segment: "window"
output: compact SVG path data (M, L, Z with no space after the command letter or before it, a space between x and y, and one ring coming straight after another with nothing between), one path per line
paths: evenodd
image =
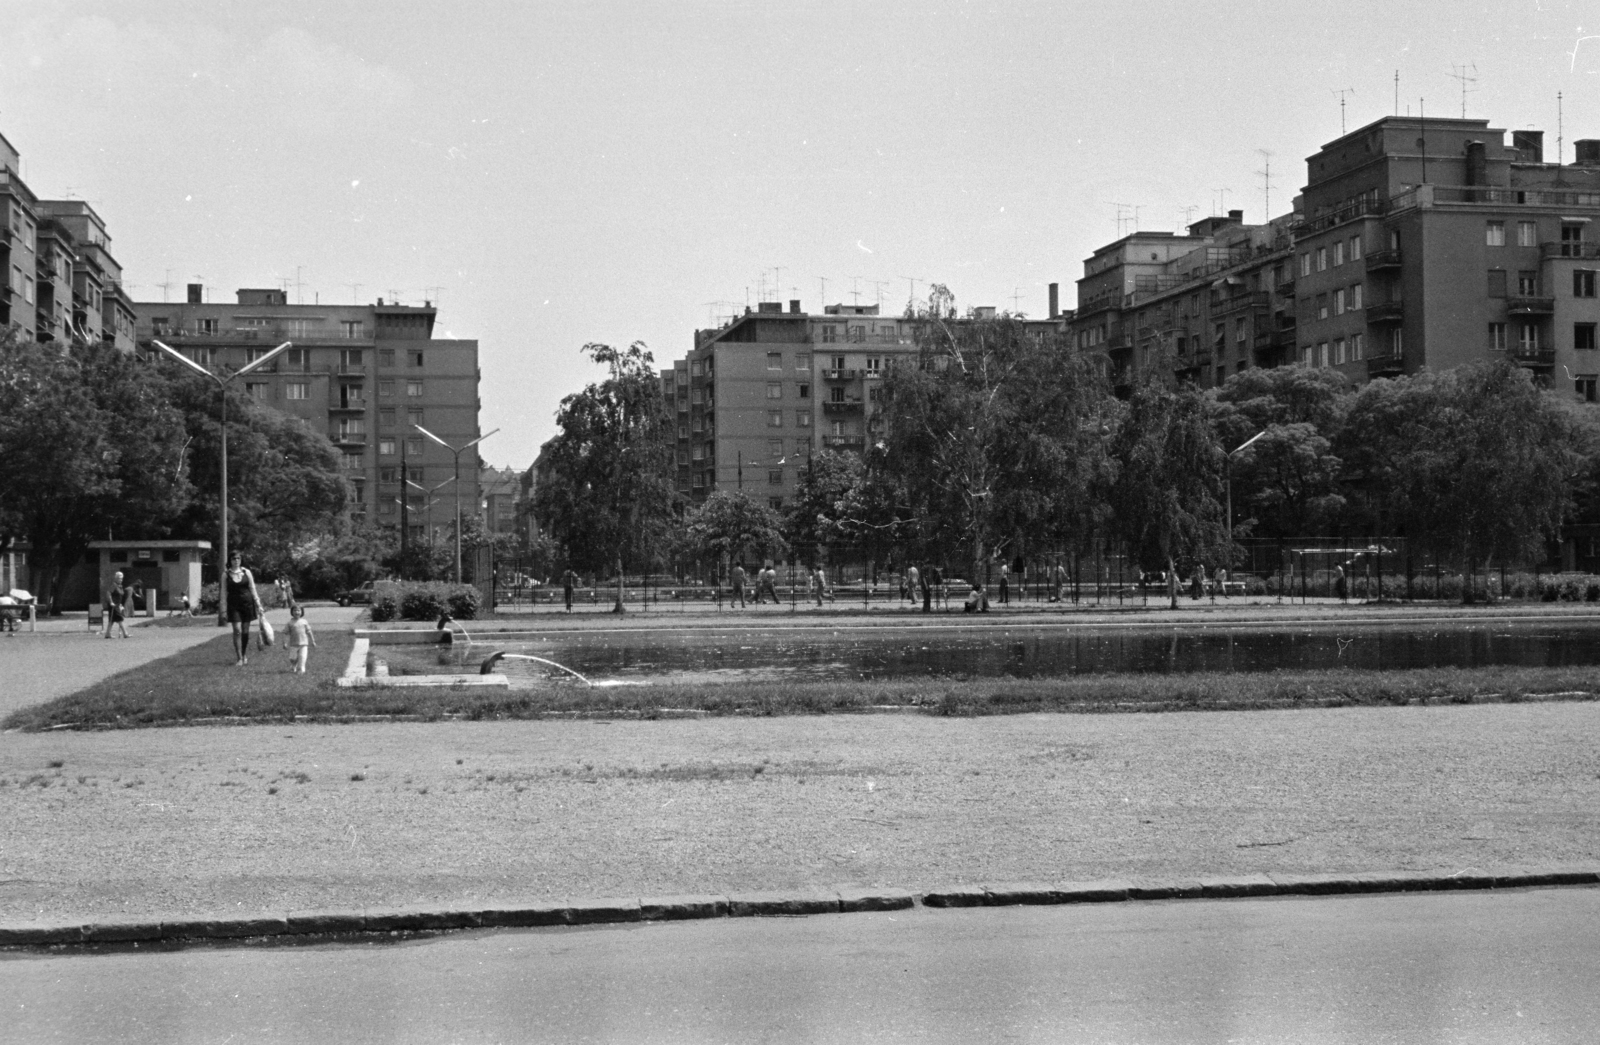
M1357 236L1350 239L1349 244L1349 257L1351 261L1356 261L1361 259L1363 255L1361 238Z
M1311 265L1311 256L1309 252L1305 252L1300 255L1299 275L1304 276L1309 276L1312 270Z
M829 390L829 402L834 403L841 403L845 402L845 390L841 387L834 387Z
M365 418L345 418L338 421L338 431L340 436L346 438L363 436L365 432Z
M693 485L695 489L703 489L706 484L706 478L704 473L696 473L693 478Z
M846 357L842 355L837 356L833 356L831 360L832 369L843 371L846 367Z
M802 428L806 428L811 426L812 417L810 413L806 411L797 411L796 416L796 426Z
M868 357L866 361L866 370L868 374L877 375L880 371L880 357Z
M409 367L418 368L423 368L425 364L425 360L424 353L419 350L408 350L407 354Z
M689 436L689 426L680 424L677 429L677 438L680 440L687 440Z
M873 387L868 390L868 401L876 403L880 403L883 398L883 389L879 387Z
M1593 376L1577 376L1574 381L1575 392L1579 400L1592 403L1597 401L1597 379Z
M346 408L359 408L364 402L364 385L357 383L340 383L340 406Z
M396 441L392 438L388 439L380 439L378 442L378 452L380 456L394 456L396 453Z
M766 399L782 399L782 386L780 382L769 382L766 386Z
M1200 294L1192 294L1190 298L1190 316L1198 316L1200 313Z
M346 320L341 322L341 328L345 338L362 338L364 335L364 323L360 320ZM392 350L388 350L391 358L389 365L392 365Z
M1390 342L1391 354L1396 357L1401 357L1403 354L1403 330L1397 326L1390 333Z
M170 321L168 317L153 317L151 321L152 325L152 333L156 336L166 336L169 331L169 323Z
M768 427L782 427L782 412L777 410L768 411Z
M1574 328L1574 348L1578 350L1594 350L1596 346L1596 323L1575 323Z
M290 319L285 321L285 333L292 338L303 338L311 335L312 330L320 325L320 320L304 319Z
M690 377L698 377L703 376L703 361L695 360L690 362Z
M245 386L246 394L251 398L260 401L264 401L268 399L270 395L270 386L264 382L247 382Z
M1248 321L1244 318L1239 318L1235 320L1235 340L1242 343L1246 341L1248 334Z
M421 397L423 394L423 381L406 381L406 393L407 397Z
M770 370L782 370L782 353L766 353L766 368Z
M391 483L399 482L399 468L394 466L379 467L379 478L380 482Z
M285 398L289 400L305 400L309 398L309 384L306 382L287 382L285 385Z
M1491 298L1503 298L1507 296L1507 274L1505 269L1489 269L1487 276L1487 296Z
M1486 245L1492 247L1503 247L1505 243L1505 223L1501 221L1488 221L1486 228Z
M1314 363L1314 348L1308 344L1302 351L1302 361L1305 366L1312 366Z
M768 497L769 507L775 511L781 511L784 504L783 498L781 496L777 497Z
M218 331L218 320L214 318L204 318L195 320L195 329L197 334L208 335L215 335Z
M1490 322L1488 328L1489 350L1494 353L1502 353L1507 349L1506 334L1506 324L1502 322Z
M1316 296L1316 304L1317 318L1320 320L1325 320L1329 318L1329 307L1328 294L1324 293Z
M420 425L424 424L424 413L422 409L418 408L410 408L406 410L407 418L407 423L411 425Z
M1538 271L1523 270L1518 272L1518 296L1538 296L1539 290Z
M1335 243L1334 248L1334 266L1338 267L1343 265L1345 261L1345 242L1341 240Z
M395 499L391 498L385 498L380 502L378 510L379 514L389 515L394 514L396 505Z
M1322 342L1317 345L1318 357L1321 367L1326 367L1330 365L1330 346L1328 342Z
M768 439L768 454L774 458L783 456L783 440L781 439Z
M1317 271L1325 271L1328 266L1328 253L1326 247L1321 247L1316 250Z
M311 372L311 350L302 348L291 348L285 352L284 361L285 369L290 372L307 373Z
M1350 340L1351 356L1351 360L1361 360L1364 356L1364 334L1357 333L1351 336Z
M1519 325L1519 340L1518 349L1521 354L1533 354L1539 352L1539 329L1536 323L1524 323Z
M689 452L686 450L679 450L677 453L677 462L680 466L687 467L689 464Z
M798 398L803 399L809 399L810 397L811 386L808 384L800 384L798 387Z
M1561 229L1561 257L1583 257L1583 225L1575 223L1564 223Z
M363 350L359 349L340 350L340 364L341 368L351 369L363 367Z
M1363 306L1363 284L1357 283L1350 288L1350 295L1349 308L1352 310L1360 310Z
M795 369L809 371L811 367L811 354L808 352L801 352L796 354L795 359Z
M394 408L380 408L379 413L379 422L380 428L393 429L396 419L396 413Z
M1590 269L1573 269L1573 297L1594 298L1596 294L1596 270Z
M1346 308L1346 289L1340 288L1334 292L1334 315L1343 315Z
M703 444L696 444L692 447L693 461L700 461L704 459L705 455L705 449Z
M1344 338L1336 338L1333 343L1335 364L1343 365L1346 361L1346 342Z
M208 346L190 347L186 353L194 362L203 366L209 366L213 364L215 359L215 350Z
M783 482L783 469L779 468L775 469L769 469L767 473L767 480L770 485L781 485Z
M1518 225L1517 246L1522 247L1533 247L1538 245L1537 232L1537 223L1529 221L1519 221Z
M391 349L378 349L378 362L381 367L393 367L395 364L395 350Z
M405 447L408 456L418 457L422 456L424 449L424 440L420 437L413 437L405 439Z
M822 336L821 340L826 343L837 342L837 326L832 324L826 324L822 326Z

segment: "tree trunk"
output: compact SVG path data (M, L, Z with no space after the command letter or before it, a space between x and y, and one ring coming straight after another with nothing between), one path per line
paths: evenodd
M1168 581L1170 608L1174 610L1178 609L1178 581L1173 557L1169 554L1167 558L1168 566Z
M623 560L620 552L616 560L617 574L617 583L616 600L612 611L617 614L625 614Z

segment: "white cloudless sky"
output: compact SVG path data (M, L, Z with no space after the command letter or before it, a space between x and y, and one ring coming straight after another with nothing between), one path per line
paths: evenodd
M1575 139L1600 136L1600 5L1560 0L1384 3L946 2L535 2L0 0L0 130L24 155L23 177L40 196L86 198L106 220L135 300L181 300L186 282L204 282L212 300L230 301L236 288L290 285L291 301L436 300L440 335L480 339L484 429L504 428L482 447L488 462L525 468L552 433L559 399L599 375L578 352L584 342L643 342L667 366L717 314L765 299L825 302L880 301L892 313L944 282L958 302L1044 315L1052 280L1069 308L1084 257L1118 234L1116 203L1143 229L1178 230L1186 221L1236 207L1258 222L1268 201L1281 214L1305 181L1305 157L1340 134L1340 89L1351 130L1394 111L1397 70L1401 112L1461 115L1460 67L1471 77L1466 111L1499 127L1545 129L1547 160L1556 159L1557 92L1564 94L1565 161Z

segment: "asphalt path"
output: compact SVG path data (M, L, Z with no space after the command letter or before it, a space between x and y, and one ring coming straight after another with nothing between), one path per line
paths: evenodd
M827 1042L1364 1043L1592 1042L1600 1019L1600 889L1537 889L1500 892L911 911L788 919L737 919L582 929L481 931L393 941L0 956L5 1011L0 1042Z

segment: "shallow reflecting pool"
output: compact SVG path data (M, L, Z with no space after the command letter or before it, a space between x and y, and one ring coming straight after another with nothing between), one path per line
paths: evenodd
M480 637L467 647L380 647L395 673L472 672L493 651L532 655L553 661L592 679L635 681L744 678L873 679L938 676L1050 677L1077 673L1263 671L1343 666L1368 669L1443 667L1600 665L1600 631L1594 622L1499 622L1487 625L1467 621L1460 624L1419 625L1307 626L1294 629L1255 627L1128 628L1032 627L815 628L793 629L733 628L555 633L542 637ZM563 673L536 662L503 659L495 668L514 677L555 678Z

